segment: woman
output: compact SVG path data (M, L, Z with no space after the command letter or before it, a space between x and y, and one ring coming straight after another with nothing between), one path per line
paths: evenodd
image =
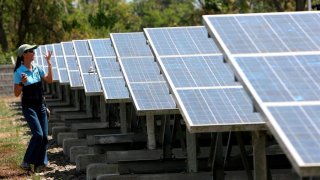
M27 122L32 134L32 136L25 154L23 161L20 166L26 170L31 170L31 164L35 165L34 166L34 171L40 171L48 165L47 153L48 137L48 124L46 112L46 108L43 100L42 79L48 83L52 83L52 72L51 57L52 53L50 50L45 56L48 66L48 74L45 74L43 70L39 67L32 64L32 62L34 59L34 50L39 46L35 45L23 44L18 48L17 53L17 58L16 65L14 69L14 93L17 98L22 92L21 102L23 114Z

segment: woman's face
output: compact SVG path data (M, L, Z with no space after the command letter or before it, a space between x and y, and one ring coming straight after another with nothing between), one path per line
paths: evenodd
M24 53L24 60L28 60L32 61L34 58L34 50L32 49L30 50L26 50Z

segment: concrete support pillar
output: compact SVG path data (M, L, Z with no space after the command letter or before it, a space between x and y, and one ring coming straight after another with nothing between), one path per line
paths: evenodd
M126 108L126 104L124 103L120 103L120 123L121 133L127 133L127 123Z
M263 131L256 131L252 132L252 139L253 151L254 175L254 179L257 180L267 180L267 171L266 152L266 133Z
M67 103L68 104L72 103L71 102L70 97L71 99L70 92L70 87L69 89L68 85L64 85L64 89L65 93L64 92L65 96L65 99L64 99Z
M92 107L91 96L85 96L86 100L86 111L88 116L92 117Z
M147 116L146 114L146 124L147 128L148 144L148 149L153 150L151 149L156 149L156 145L155 132L155 124L154 115L152 115L148 114Z
M104 95L101 95L100 98L100 116L101 122L106 122L106 104L105 100Z
M79 97L80 99L79 94L79 90L74 90L74 99L75 107L80 110L80 104Z
M191 133L187 130L186 131L187 150L187 155L188 165L188 169L187 169L189 173L193 173L198 171L197 162L197 154L196 138L196 134L192 133Z

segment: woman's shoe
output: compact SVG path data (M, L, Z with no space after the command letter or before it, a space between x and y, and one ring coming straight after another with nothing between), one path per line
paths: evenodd
M22 162L20 165L21 168L25 170L30 171L31 169L30 163L29 165L27 162Z

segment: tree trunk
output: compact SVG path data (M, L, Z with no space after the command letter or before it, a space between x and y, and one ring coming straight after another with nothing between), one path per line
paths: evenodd
M23 43L25 43L24 40L25 40L28 28L30 19L31 8L32 0L24 0L20 3L22 3L21 8L20 16L20 20L18 26L18 32L17 47Z
M296 11L304 11L305 10L305 6L306 0L296 0Z
M283 12L284 10L281 5L280 0L273 0L275 7L278 13L279 12Z
M0 44L3 52L7 52L8 50L8 43L6 34L4 30L3 13L4 5L4 1L2 0L0 2Z

